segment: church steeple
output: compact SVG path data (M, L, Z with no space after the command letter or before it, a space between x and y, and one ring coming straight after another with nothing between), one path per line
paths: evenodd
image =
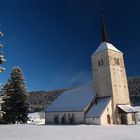
M109 42L107 31L105 20L105 18L103 14L102 17L102 42Z
M102 18L102 25L101 23L102 27L101 25L102 29L102 41L98 48L97 47L96 51L92 54L95 55L98 53L102 53L100 52L107 50L105 51L110 50L121 53L123 53L111 44L108 37L107 30L106 26L105 17L103 13L103 9L101 9L101 10L102 14L101 12Z

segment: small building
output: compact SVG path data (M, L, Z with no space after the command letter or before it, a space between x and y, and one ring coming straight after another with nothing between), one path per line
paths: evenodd
M135 113L137 113L137 110L131 106L130 101L126 73L123 56L123 53L119 50L108 40L106 28L104 19L103 17L102 28L102 42L92 55L91 57L92 63L93 85L89 86L84 86L77 88L71 89L66 91L55 100L45 111L45 118L46 124L96 124L100 125L113 124L135 124L136 120Z

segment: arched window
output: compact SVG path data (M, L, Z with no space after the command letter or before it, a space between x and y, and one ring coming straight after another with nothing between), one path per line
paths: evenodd
M71 123L71 114L68 114L68 121L70 125Z
M111 122L110 115L107 115L107 123L110 124L111 124Z
M99 60L98 61L98 67L103 66L103 59Z
M98 61L98 66L99 68L101 64L99 60Z
M116 60L118 59L114 58L114 62L116 65Z
M61 120L61 123L64 124L66 123L66 115L65 113Z
M117 65L121 65L120 64L118 57L116 61Z
M54 123L58 124L59 122L59 115L57 114L58 115L54 115Z
M75 124L75 114L73 112L72 117L72 124Z
M116 65L120 65L119 59L118 58L114 58L114 61Z
M73 112L72 114L68 114L69 123L71 124L75 124L75 116Z

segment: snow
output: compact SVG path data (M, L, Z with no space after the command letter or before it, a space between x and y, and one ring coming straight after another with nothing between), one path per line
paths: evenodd
M0 135L1 133L0 139L3 140L138 140L140 139L140 135L139 131L140 129L140 125L110 125L106 126L88 125L66 125L68 126L62 125L41 125L37 126L33 125L22 125L19 124L15 125L0 125Z
M80 111L84 110L85 107L92 101L95 96L95 92L94 94L92 86L83 86L81 87L68 90L61 95L57 98L56 99L45 111L47 112L62 111Z
M135 113L138 112L135 108L129 105L118 105L119 108L123 110L127 113L133 113L131 112Z
M35 120L27 121L27 124L37 125L41 125L45 124L45 119L37 119Z
M41 124L45 124L45 114L42 112L36 112L34 113L29 113L28 115L29 119L27 123L30 124L38 125ZM42 118L42 116L43 116L43 117Z
M110 100L110 97L104 97L106 98L97 99L96 103L94 103L94 104L89 111L86 116L87 117L93 117L91 118L96 117L100 117L106 107Z
M137 113L136 114L137 120L140 121L140 106L134 106L134 108L139 112Z
M104 42L102 42L93 54L93 55L106 50L112 50L118 52L120 52L123 53L120 51L116 48L110 43Z
M39 113L37 112L33 113L30 113L29 112L28 117L34 120L39 119L40 119Z

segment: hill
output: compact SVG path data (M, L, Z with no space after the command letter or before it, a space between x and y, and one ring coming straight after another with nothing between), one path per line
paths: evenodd
M34 91L30 92L30 96L29 96L27 101L28 101L30 108L30 112L34 112L43 110L44 109L55 99L66 90L69 90L67 89L59 89L61 90L47 91ZM132 77L128 78L128 83L130 95L132 105L137 105L137 106L139 105L140 107L140 77Z
M129 79L128 77L128 82L130 97L132 105L136 106L140 106L140 77L130 77Z
M35 91L29 92L30 95L27 100L28 103L30 108L30 112L37 112L42 110L46 108L52 101L66 90L67 89L59 89L61 90L47 91Z
M128 83L130 95L131 97L136 96L140 96L140 77L132 77L128 78Z

